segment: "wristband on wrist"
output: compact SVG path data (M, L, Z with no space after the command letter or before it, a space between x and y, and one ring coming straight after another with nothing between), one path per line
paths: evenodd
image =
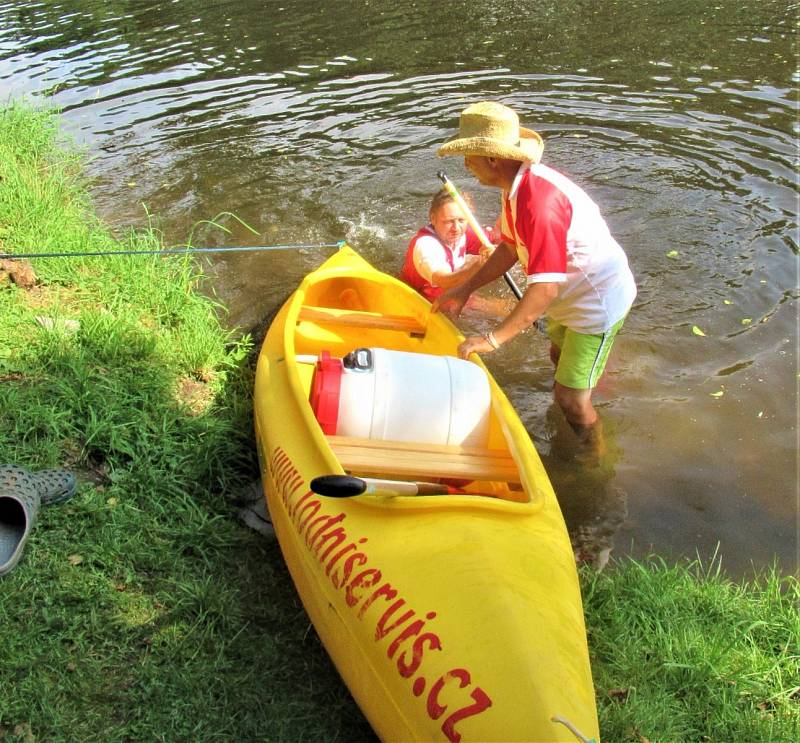
M500 344L495 337L492 331L489 331L485 336L486 339L491 346L496 350L500 348Z

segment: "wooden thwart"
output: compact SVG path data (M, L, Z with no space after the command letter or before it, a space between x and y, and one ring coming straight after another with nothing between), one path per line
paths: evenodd
M520 482L518 468L507 451L482 448L385 441L337 436L328 436L328 441L344 469L353 473L385 475L391 474L395 478L406 478L420 479L440 477L487 481Z
M318 323L365 327L386 330L393 330L417 334L425 334L425 326L417 319L409 316L393 315L363 311L313 306L303 306L300 311L298 317L298 321L309 321Z

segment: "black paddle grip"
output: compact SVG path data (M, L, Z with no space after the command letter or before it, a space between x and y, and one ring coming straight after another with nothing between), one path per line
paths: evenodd
M361 479L356 477L345 475L325 475L312 479L310 485L310 489L316 494L325 496L342 498L355 496L364 493L367 487L366 483Z

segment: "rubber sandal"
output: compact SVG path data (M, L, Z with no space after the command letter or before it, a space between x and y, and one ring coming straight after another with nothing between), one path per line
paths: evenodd
M38 487L32 473L26 469L17 465L7 464L0 464L0 495L9 490L14 491L18 488L34 488L38 491Z
M0 480L0 576L10 572L20 560L24 546L35 522L40 503L38 488L25 476L30 474L23 470L21 474L13 472L9 473L5 465Z
M34 487L39 493L41 505L52 505L62 503L75 495L77 486L75 475L63 469L49 469L34 473L17 465L3 464L0 467L0 493L9 488L22 487Z
M62 503L76 495L77 482L74 474L62 469L49 469L33 473L33 477L37 484L42 505L52 505Z

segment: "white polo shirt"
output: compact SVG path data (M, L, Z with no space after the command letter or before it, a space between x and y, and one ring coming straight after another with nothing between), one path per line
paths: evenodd
M612 236L597 206L584 191L562 174L543 164L522 163L510 190L502 194L502 231L504 241L515 246L529 283L552 282L560 284L558 295L547 308L547 315L560 324L582 333L603 333L627 315L636 295L636 287L625 253Z

